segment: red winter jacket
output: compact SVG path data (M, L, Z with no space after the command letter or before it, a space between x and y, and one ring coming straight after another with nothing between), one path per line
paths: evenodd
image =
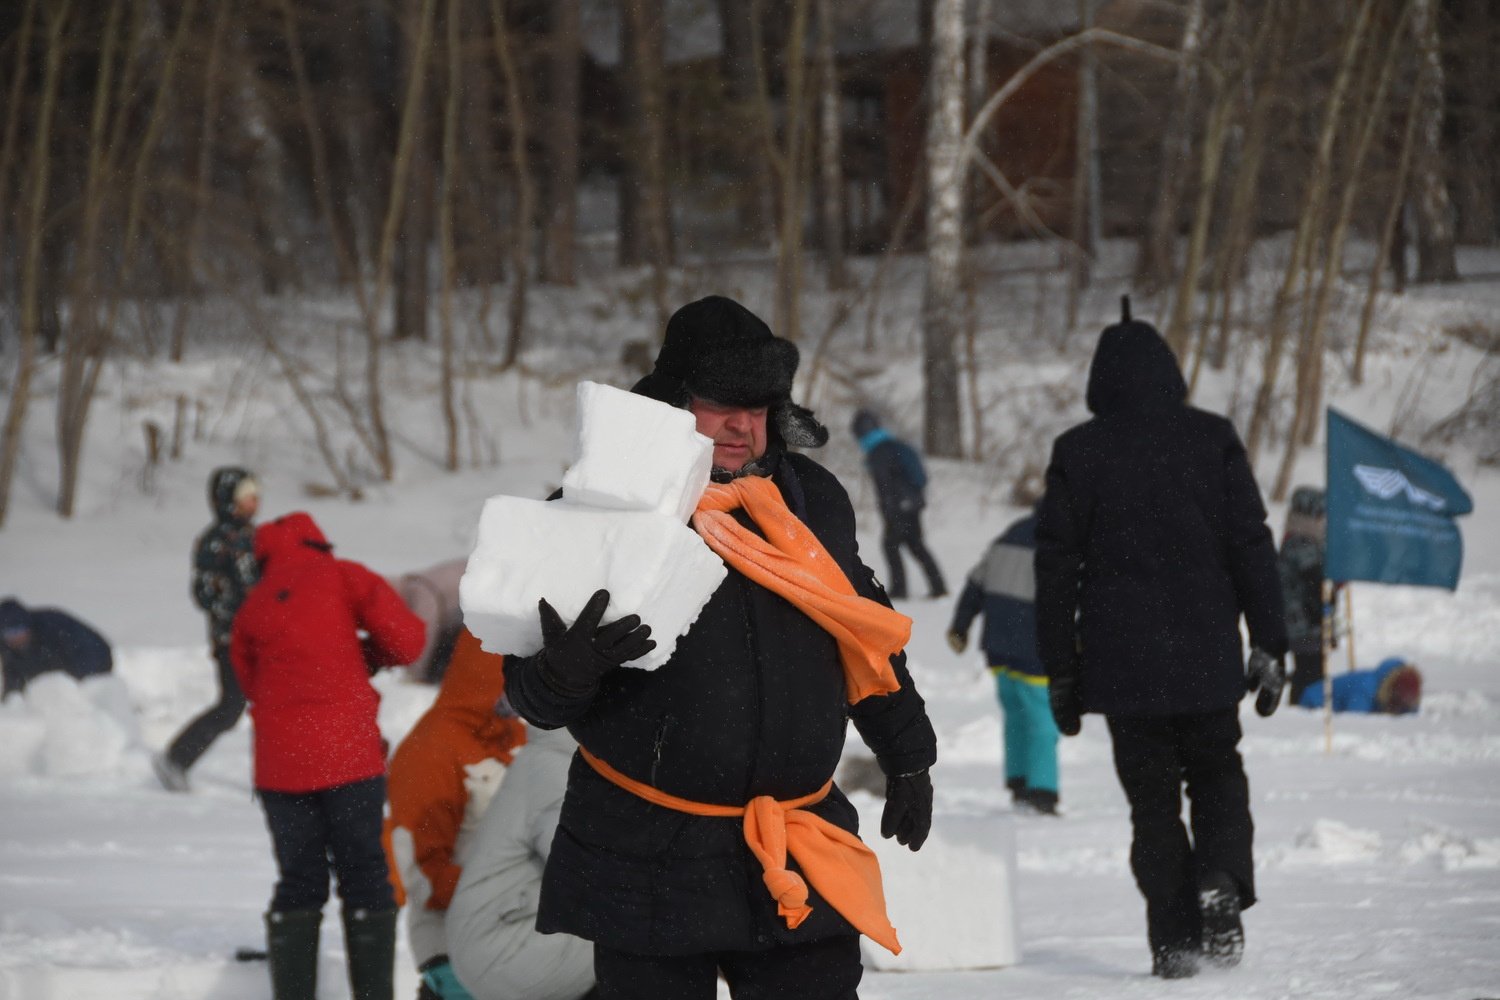
M255 534L254 551L262 573L234 618L230 655L254 724L254 784L257 789L286 792L317 791L381 775L386 767L377 718L379 696L368 681L375 668L409 663L423 648L424 626L383 579L357 563L334 558L324 536L308 514L298 512L263 525Z

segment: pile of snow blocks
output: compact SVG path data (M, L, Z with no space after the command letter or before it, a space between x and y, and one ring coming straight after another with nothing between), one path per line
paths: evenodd
M544 598L567 623L574 620L594 591L607 588L611 596L604 624L634 612L650 627L657 648L626 666L653 669L665 662L727 574L724 565L687 523L709 481L713 442L697 432L692 413L622 390L585 380L578 387L579 428L576 459L564 476L562 498L549 502L502 495L486 500L459 593L466 626L488 651L525 656L537 652L542 644L537 602Z
M935 812L931 833L919 854L879 835L883 798L857 791L849 796L859 811L862 838L879 859L888 913L902 947L901 955L893 955L866 937L861 939L865 967L880 971L942 971L1007 967L1019 962L1020 950L1015 917L1015 837L1011 819L1005 815L958 815Z

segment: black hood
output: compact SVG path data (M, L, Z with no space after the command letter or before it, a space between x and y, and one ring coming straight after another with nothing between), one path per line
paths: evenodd
M221 467L214 470L210 477L208 494L211 509L216 519L222 521L233 520L234 496L236 489L242 481L253 476L248 470L240 467Z
M1179 405L1186 400L1187 388L1174 355L1155 328L1145 322L1127 321L1107 327L1102 333L1091 365L1086 396L1087 409L1099 416L1117 412Z

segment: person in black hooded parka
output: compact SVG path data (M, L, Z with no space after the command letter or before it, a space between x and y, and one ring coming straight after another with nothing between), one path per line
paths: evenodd
M727 565L728 574L665 664L652 671L613 668L651 648L635 615L593 631L604 605L595 601L566 636L543 610L545 648L534 657L505 659L509 702L528 722L547 729L566 725L582 746L628 777L693 802L742 806L758 795L784 800L809 794L829 780L841 756L847 722L851 719L889 777L882 833L916 850L928 834L932 789L926 772L936 759L936 739L902 652L890 658L900 690L849 704L835 639L793 604ZM857 931L813 889L810 915L794 930L782 916L745 841L742 819L697 816L654 805L604 778L576 755L541 891L537 930L569 933L592 941L601 998L713 998L719 970L737 997L853 998L862 972ZM695 412L700 432L715 440L713 479L770 476L793 515L815 534L861 596L890 605L856 548L854 512L845 490L823 466L787 448L823 445L828 431L789 397L798 351L740 304L720 296L685 305L671 319L654 369L633 391ZM808 810L846 831L857 832L857 813L837 787ZM738 523L758 531L742 509L735 512Z
M1117 774L1132 807L1132 872L1145 899L1154 975L1178 977L1195 973L1200 954L1226 967L1237 963L1244 943L1239 911L1255 902L1248 786L1237 746L1241 736L1237 707L1248 687L1238 622L1243 613L1253 646L1270 656L1252 656L1251 684L1279 694L1286 640L1275 548L1252 469L1230 421L1186 405L1186 387L1169 347L1151 325L1132 321L1105 329L1092 362L1086 400L1093 417L1055 440L1039 514L1035 563L1039 651L1049 675L1053 714L1065 735L1078 733L1081 713L1103 713L1111 735ZM1184 781L1191 804L1191 839L1180 820Z

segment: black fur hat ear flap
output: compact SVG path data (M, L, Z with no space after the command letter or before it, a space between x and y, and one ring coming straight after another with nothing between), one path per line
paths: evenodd
M770 412L770 421L780 435L784 443L790 447L806 448L821 447L827 443L829 436L827 428L818 421L810 410L795 403L786 398L773 406Z

